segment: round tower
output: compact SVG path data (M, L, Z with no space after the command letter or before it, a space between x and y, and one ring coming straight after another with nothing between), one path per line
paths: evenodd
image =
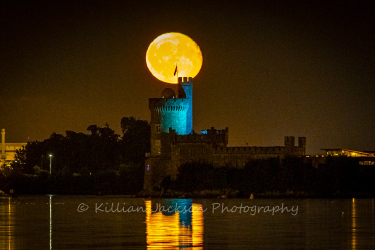
M164 150L163 151L162 133L169 133L171 128L177 135L186 135L191 133L193 129L193 90L193 83L191 77L178 77L178 93L177 98L173 89L169 88L164 89L161 95L161 98L149 98L149 108L151 112L151 155L162 155Z
M162 98L149 98L149 108L151 112L151 120L150 124L151 128L151 155L162 155L162 150L161 133L169 133L170 129L174 129L177 134L182 135L186 135L186 121L189 104L185 98L175 98L174 90L170 89L165 89L162 93Z
M177 134L182 135L187 134L186 127L187 129L187 122L188 102L184 99L179 99L175 98L173 99L161 99L156 108L156 112L160 113L160 131L167 133L169 132L170 128L176 131Z

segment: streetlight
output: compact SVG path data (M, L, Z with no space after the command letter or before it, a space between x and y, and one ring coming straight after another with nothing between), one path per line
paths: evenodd
M52 154L49 155L50 159L50 176L51 174L52 160Z

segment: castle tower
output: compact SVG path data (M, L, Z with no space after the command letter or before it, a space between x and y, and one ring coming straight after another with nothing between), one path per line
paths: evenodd
M151 112L151 156L163 155L163 145L162 141L163 133L169 133L171 128L179 135L185 135L191 133L192 129L192 82L191 78L183 77L185 78L180 77L178 86L178 96L176 99L176 95L173 89L169 88L164 89L161 95L161 98L149 98L149 108Z
M298 137L298 145L301 149L304 156L306 152L306 137Z
M192 121L193 117L193 84L192 77L179 77L177 88L178 94L177 98L173 89L169 88L164 89L161 95L161 98L149 98L149 108L151 112L151 156L162 155L162 133L169 133L170 129L174 130L179 135L183 135L190 134L193 129L193 125Z
M179 95L179 99L180 97L180 93L182 96L183 94L186 99L188 103L188 108L186 120L186 134L190 134L193 130L193 81L191 77L179 77L178 79ZM182 87L184 94L182 93L181 88Z
M287 154L292 155L293 155L294 151L295 141L295 137L293 136L285 136L284 139L284 143L287 153Z

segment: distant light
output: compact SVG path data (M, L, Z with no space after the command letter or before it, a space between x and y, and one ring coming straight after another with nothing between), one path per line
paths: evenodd
M149 165L147 165L147 170L149 170Z
M52 157L52 154L50 154L49 157Z
M207 132L208 131L204 130L200 132L203 134L207 134Z

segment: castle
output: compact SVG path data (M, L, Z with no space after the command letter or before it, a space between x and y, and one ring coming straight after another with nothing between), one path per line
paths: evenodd
M144 189L149 190L155 185L160 184L163 179L169 176L174 180L177 176L179 167L184 164L194 162L199 163L210 164L216 167L227 167L243 168L247 162L251 159L278 157L283 157L289 155L301 156L305 155L306 143L306 137L298 137L298 146L295 145L295 137L291 136L286 136L284 142L284 146L264 147L228 147L228 128L221 130L217 130L212 127L198 134L193 131L193 79L190 77L179 77L177 87L177 96L173 89L167 88L162 91L161 98L149 98L149 107L151 114L151 152L146 155Z

